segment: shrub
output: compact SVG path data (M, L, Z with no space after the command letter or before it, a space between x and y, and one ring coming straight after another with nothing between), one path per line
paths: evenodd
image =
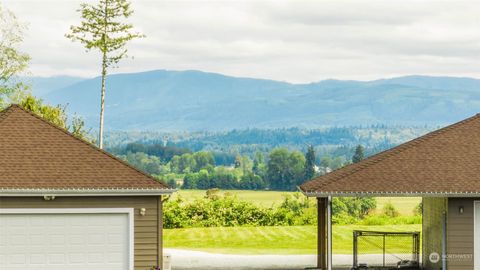
M421 201L414 209L413 211L414 215L419 216L421 216L423 213L423 204Z
M333 212L332 222L335 224L352 224L365 217L373 210L376 208L376 198L365 198L343 197L335 197L332 201L332 214Z
M266 184L264 180L259 176L253 173L249 173L242 176L239 185L240 188L246 190L261 190L266 188Z
M189 203L184 202L181 197L175 200L169 201L165 203L164 212L164 228L208 227L255 226L279 226L302 225L312 225L316 224L316 208L307 198L303 197L298 194L286 196L281 205L277 207L270 207L266 208L257 206L249 202L242 201L232 196L220 196L217 189L212 189L207 192L205 198L199 199Z
M218 189L214 188L207 191L204 198L197 199L192 202L185 202L180 196L174 200L166 201L164 208L164 228L212 227L253 226L286 226L317 225L317 209L314 201L298 193L285 195L281 205L269 207L260 207L250 202L242 201L228 193L220 194ZM421 215L402 217L391 203L386 204L381 215L368 215L376 204L376 200L367 200L355 198L334 198L332 204L332 223L340 225L354 224L363 225L386 225L409 224L422 224L422 219Z
M175 179L170 179L167 181L167 185L172 188L177 188L177 184Z
M395 207L391 202L389 202L385 204L383 210L383 214L388 217L398 217L399 215L399 213Z
M349 215L344 213L340 213L332 216L332 222L333 224L342 225L356 224L358 221L358 219Z

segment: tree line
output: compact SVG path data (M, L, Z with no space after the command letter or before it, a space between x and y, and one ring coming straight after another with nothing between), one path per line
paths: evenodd
M305 153L295 150L290 150L286 148L275 148L265 155L261 152L257 152L253 159L245 155L237 155L229 166L217 165L214 153L205 151L191 152L186 149L169 146L143 146L139 143L125 147L130 150L125 154L119 155L120 158L166 182L171 186L186 189L210 189L214 188L229 189L262 190L268 189L273 190L296 190L297 186L308 180L336 169L349 163L351 161L338 158L323 157L318 163L317 161L314 147L309 145ZM360 145L353 156L353 162L363 159L364 155L364 148ZM144 152L131 152L140 150L160 155L150 155ZM179 153L169 158L171 154L165 155L161 153Z

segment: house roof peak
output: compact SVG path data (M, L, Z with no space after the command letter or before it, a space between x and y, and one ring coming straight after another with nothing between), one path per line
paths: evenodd
M0 113L0 146L2 150L0 157L0 197L5 190L124 190L171 190L168 186L90 143L47 121L17 104L12 104Z
M322 194L326 195L333 194L415 194L419 195L431 193L446 194L480 194L480 182L477 177L480 173L480 113L474 116L454 124L429 133L425 135L370 157L357 163L349 165L325 175L316 178L303 184L299 187L303 192L311 194Z

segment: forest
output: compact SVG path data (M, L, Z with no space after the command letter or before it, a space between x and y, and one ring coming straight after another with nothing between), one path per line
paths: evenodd
M311 178L339 168L351 162L358 145L362 145L362 156L369 156L430 131L430 127L411 127L376 125L367 127L338 127L310 130L296 128L264 130L260 129L234 130L226 132L161 133L151 132L122 132L106 133L107 150L136 167L166 182L173 187L188 189L209 189L214 188L256 190L295 190L298 185Z

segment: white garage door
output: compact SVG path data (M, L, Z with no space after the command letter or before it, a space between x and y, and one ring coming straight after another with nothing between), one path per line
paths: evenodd
M88 213L99 210L73 210L69 212L59 209L51 209L38 212L26 213L28 210L15 211L2 209L0 213L0 269L14 270L18 269L53 270L123 270L129 270L132 262L131 233L131 213L117 213L118 210L106 211L99 213Z

